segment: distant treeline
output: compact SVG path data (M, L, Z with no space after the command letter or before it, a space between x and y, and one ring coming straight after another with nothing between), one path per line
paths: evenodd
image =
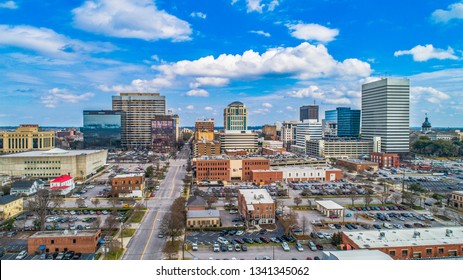
M433 156L440 157L454 157L463 156L463 142L456 138L450 141L442 140L430 140L427 136L422 136L416 141L412 144L412 152L420 154Z

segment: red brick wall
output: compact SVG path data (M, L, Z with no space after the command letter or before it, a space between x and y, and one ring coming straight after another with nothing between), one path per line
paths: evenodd
M38 249L42 245L46 245L47 252L63 251L67 248L67 251L74 251L80 253L91 254L96 252L96 247L101 236L101 232L99 229L94 236L74 236L70 230L69 235L56 236L52 237L36 237L28 239L28 254L34 254Z
M283 173L282 171L278 171L268 170L270 171L262 172L257 172L251 171L251 182L259 184L260 182L264 182L266 184L268 184L276 182L282 182L283 180Z
M333 180L338 180L342 179L342 170L326 170L325 177L325 181L331 181L330 178L331 175L329 174L335 174L335 179Z
M243 181L251 181L252 179L251 170L269 170L270 168L270 163L269 159L243 159L242 162L243 173L242 176Z
M229 160L196 160L196 177L197 183L204 180L225 181L230 181L230 164Z

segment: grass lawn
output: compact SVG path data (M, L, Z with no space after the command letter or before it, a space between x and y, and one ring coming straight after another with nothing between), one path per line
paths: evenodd
M115 250L117 251L109 252L109 253L105 255L104 260L119 260L121 258L124 251L124 249L120 248L122 249Z
M141 210L143 211L135 212L133 214L129 220L130 223L139 223L141 222L143 218L146 213L146 211L145 210Z
M129 237L133 236L136 231L136 229L123 229L122 233L122 237L125 238L125 237Z

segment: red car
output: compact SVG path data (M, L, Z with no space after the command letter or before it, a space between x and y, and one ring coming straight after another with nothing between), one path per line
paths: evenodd
M152 192L151 197L155 197L155 193L153 193Z

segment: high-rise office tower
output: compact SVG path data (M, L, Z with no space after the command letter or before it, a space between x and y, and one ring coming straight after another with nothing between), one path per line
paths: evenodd
M400 78L387 78L362 85L362 137L368 140L372 140L376 136L381 137L381 151L387 153L402 153L409 152L409 119L410 97L410 84L408 79Z
M302 122L305 120L316 120L318 123L319 119L319 106L317 105L307 105L309 106L304 106L300 107L300 121Z
M104 110L83 110L83 124L82 131L84 135L84 144L85 148L117 148L121 146L121 125L124 112L120 111Z
M212 117L211 119L197 120L195 123L195 140L202 140L213 141L214 139L214 120Z
M330 134L327 136L350 137L359 137L360 129L360 110L353 110L349 107L339 107L334 110L330 110L325 112L325 133Z
M224 110L224 130L238 130L242 131L247 130L248 116L247 109L242 102L236 101L229 104Z
M166 105L165 96L162 96L158 93L120 93L120 96L112 96L112 109L116 111L121 111L125 112L123 119L122 117L121 141L123 147L132 148L146 148L152 146L151 127L151 122L155 117L157 115L165 115L166 111Z

